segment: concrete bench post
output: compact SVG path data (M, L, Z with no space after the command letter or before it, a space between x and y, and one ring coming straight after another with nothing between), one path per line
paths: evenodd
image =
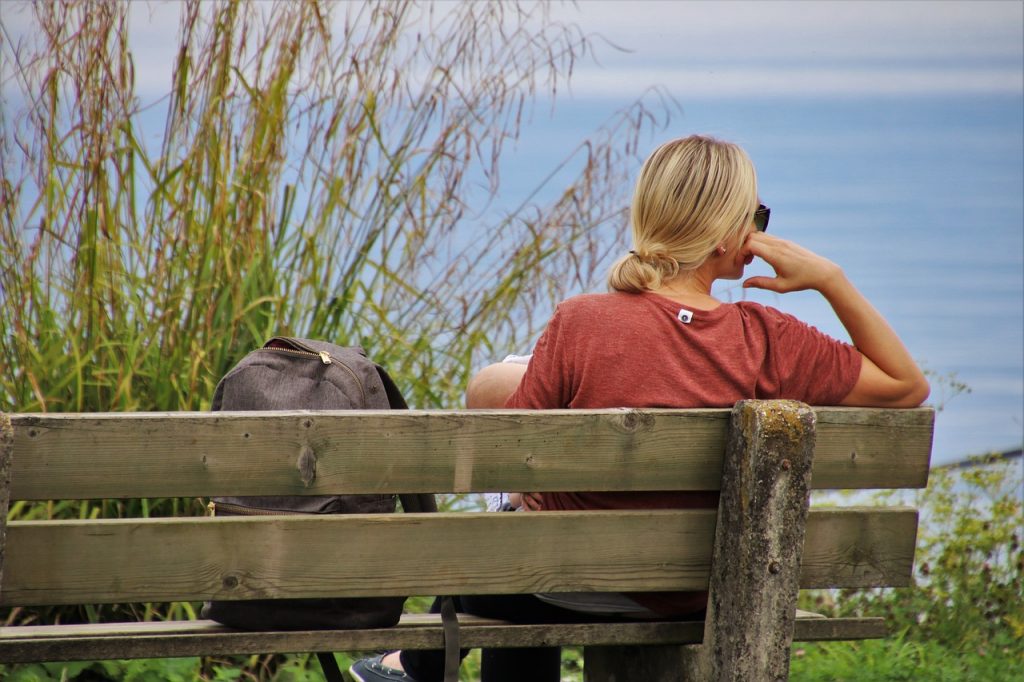
M808 406L794 401L743 401L734 406L723 469L722 485L703 644L686 648L686 666L689 679L722 681L761 680L787 680L808 508L811 471L815 441L815 414Z

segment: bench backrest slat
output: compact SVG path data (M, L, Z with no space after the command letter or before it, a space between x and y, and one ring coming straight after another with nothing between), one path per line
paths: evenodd
M428 492L480 492L506 490L718 490L729 410L643 410L470 412L470 411L101 414L11 415L15 433L11 497L18 500L293 494ZM926 485L934 416L931 409L891 410L815 408L817 424L812 484L815 488L917 488ZM316 478L306 486L296 462L306 448L316 456Z
M8 528L8 551L2 593L2 605L191 600L299 596L478 593L595 590L648 590L703 589L707 586L716 514L714 510L616 512L547 512L539 514L452 513L429 515L238 517L223 519L171 519L38 522L15 522ZM858 587L906 584L910 574L916 534L917 511L900 508L813 509L808 520L801 580L801 587ZM394 553L360 551L370 545L405 548Z

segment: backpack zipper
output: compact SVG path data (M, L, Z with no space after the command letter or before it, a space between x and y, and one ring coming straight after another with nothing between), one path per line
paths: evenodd
M211 500L207 505L210 517L215 517L219 514L229 516L261 516L284 515L305 515L316 514L316 512L301 512L289 510L272 510L221 502L215 502Z
M327 351L320 351L316 352L297 349L274 347L255 349L258 351L283 352L318 357L324 365L328 365L332 364L333 359Z
M326 351L319 351L307 350L300 348L284 348L271 346L257 349L255 351L290 353L314 357L318 357L324 365L328 365L335 364L345 369L351 376L359 388L362 404L366 404L366 391L362 381L358 376L353 369L343 362L335 362L331 355ZM282 337L274 337L282 342L293 346L298 345L293 340Z

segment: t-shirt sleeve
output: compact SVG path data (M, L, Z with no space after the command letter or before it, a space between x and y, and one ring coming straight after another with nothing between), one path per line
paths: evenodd
M767 307L770 317L768 326L770 347L768 358L773 366L768 374L775 376L779 387L779 397L799 400L812 405L835 405L848 395L859 377L862 360L860 352L852 345L835 339L794 317Z
M570 363L570 354L565 351L569 341L565 338L563 304L559 305L536 345L526 371L517 389L506 402L506 407L512 409L556 409L568 407L572 394L571 384L572 370Z

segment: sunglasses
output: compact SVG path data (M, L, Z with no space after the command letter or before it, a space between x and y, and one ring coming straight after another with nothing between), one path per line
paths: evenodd
M760 203L754 214L753 220L756 230L760 232L765 232L769 223L771 209Z

